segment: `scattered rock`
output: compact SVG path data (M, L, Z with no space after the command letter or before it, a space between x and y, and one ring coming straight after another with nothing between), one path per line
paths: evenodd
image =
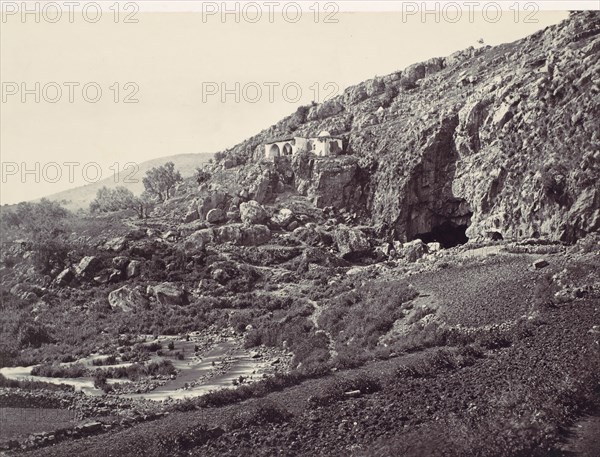
M76 271L77 276L84 277L90 277L100 269L101 263L100 259L94 256L84 256L75 268L75 273Z
M202 201L198 206L198 212L200 220L206 220L207 215L212 209L221 208L221 209L226 208L228 197L227 193L219 192L213 192L208 196L202 200Z
M549 263L547 260L543 259L538 259L532 264L535 269L541 269L546 267L550 264Z
M105 250L109 250L115 252L119 252L126 248L127 242L127 241L125 237L116 237L104 243L103 247Z
M241 219L243 223L252 224L260 224L266 221L267 217L268 217L266 212L261 204L254 200L240 204L240 213Z
M206 216L206 220L207 222L215 224L220 223L226 220L226 216L225 212L221 209L220 208L216 208L209 211Z
M288 226L292 221L294 217L293 212L289 209L283 208L273 215L270 220L272 224L278 227L284 228Z
M122 279L123 275L123 271L116 269L114 269L109 272L108 278L108 282L110 283L114 283L118 282Z
M426 246L421 239L416 239L410 242L402 244L401 256L405 258L409 262L415 262L419 259L423 257L426 251Z
M185 305L188 303L186 291L182 289L180 285L173 283L166 282L153 286L149 286L149 294L152 294L160 304L172 306L180 306Z
M427 252L429 253L433 253L437 252L441 250L441 244L438 242L430 242L432 243L427 243Z
M128 258L124 256L118 256L113 258L112 262L115 267L119 270L123 271L127 266L129 262Z
M141 269L141 262L137 260L134 260L130 261L125 272L127 279L132 278L138 276L139 276Z
M368 238L361 230L349 227L344 225L339 225L334 233L334 239L337 245L340 255L345 258L350 256L364 254L370 251L371 247Z
M361 395L361 391L359 390L351 390L353 391L348 391L344 393L345 396L350 398L354 398L362 396Z
M149 304L147 299L138 288L134 289L128 286L124 286L109 293L108 298L108 302L113 309L118 308L126 312L130 311L134 308L139 307L145 307Z
M70 268L67 268L60 273L59 273L55 280L55 283L59 286L65 286L69 284L73 279L74 278L74 274Z

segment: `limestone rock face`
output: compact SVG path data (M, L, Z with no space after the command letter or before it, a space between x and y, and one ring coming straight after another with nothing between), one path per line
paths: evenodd
M256 160L238 170L242 182L247 174L260 183L263 198L274 199L282 182L320 207L332 206L358 215L361 222L379 226L395 239L405 242L419 238L426 242L439 242L444 248L469 240L541 237L569 242L600 229L600 153L597 120L600 116L600 43L599 12L573 12L567 20L507 46L471 48L414 65L390 75L361 83L320 105L296 113L226 152L244 158L237 163L246 163L270 138L288 136L312 137L325 130L343 139L344 153L336 157L316 157L310 153L295 155L284 170L276 164L257 166Z
M108 298L108 302L113 309L120 309L123 311L128 312L139 307L146 307L148 304L148 300L139 289L126 286L124 286L109 293Z
M251 201L240 204L240 214L242 222L249 224L260 224L266 221L267 217L268 217L266 212L262 205L256 201L252 200Z

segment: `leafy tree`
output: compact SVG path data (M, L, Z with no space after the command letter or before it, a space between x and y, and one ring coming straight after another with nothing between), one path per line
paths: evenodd
M105 186L98 190L96 197L90 204L90 212L110 212L135 208L136 210L138 206L137 199L131 191L123 186L119 186L115 188L108 188Z
M148 194L157 198L161 203L169 199L171 191L176 184L182 180L180 172L176 170L173 162L167 162L164 166L154 167L146 172L146 176L143 178L143 182L145 189Z
M104 187L98 190L95 200L90 203L90 212L110 212L131 209L135 210L140 218L148 217L149 214L154 204L154 199L145 191L141 196L137 197L127 188L120 186L115 188L108 188Z
M36 203L28 202L19 203L14 209L3 211L2 218L2 229L3 233L19 231L31 241L32 258L36 267L43 272L49 271L55 266L64 264L68 253L73 248L68 244L67 227L66 222L71 213L57 202L43 199Z

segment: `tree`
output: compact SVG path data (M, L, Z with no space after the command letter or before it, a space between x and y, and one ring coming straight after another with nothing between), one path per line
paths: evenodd
M55 266L64 264L68 253L72 248L68 242L67 229L65 221L72 214L57 202L43 199L36 203L26 202L19 203L14 209L8 210L2 214L2 226L1 230L5 233L20 231L29 238L31 242L32 258L36 267L43 272L48 272Z
M96 197L90 204L90 212L110 212L131 209L137 209L138 205L137 199L131 191L123 186L119 186L115 188L107 188L105 186L98 190Z
M176 170L173 162L167 162L164 166L154 167L146 172L146 176L143 178L143 182L146 192L152 196L155 196L161 203L169 199L171 195L171 191L176 184L182 180L180 172Z
M104 187L98 190L95 200L90 203L90 212L110 212L131 209L136 211L140 219L147 218L152 209L155 202L152 196L145 191L141 196L137 197L127 188L121 186L111 189Z

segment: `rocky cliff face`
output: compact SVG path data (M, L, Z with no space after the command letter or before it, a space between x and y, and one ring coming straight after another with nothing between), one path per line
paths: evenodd
M222 154L221 167L244 162L237 171L238 183L247 183L250 175L254 181L250 188L265 202L286 188L310 197L318 207L333 206L356 212L367 222L382 226L397 239L439 239L449 246L468 238L515 238L541 236L568 241L600 228L600 148L598 120L600 113L600 16L598 12L573 13L567 21L512 44L460 51L450 56L412 65L403 71L365 82L322 104L301 109L281 122ZM296 157L292 162L259 165L268 171L256 174L263 142L281 135L314 136L323 129L343 137L346 155L335 158Z

